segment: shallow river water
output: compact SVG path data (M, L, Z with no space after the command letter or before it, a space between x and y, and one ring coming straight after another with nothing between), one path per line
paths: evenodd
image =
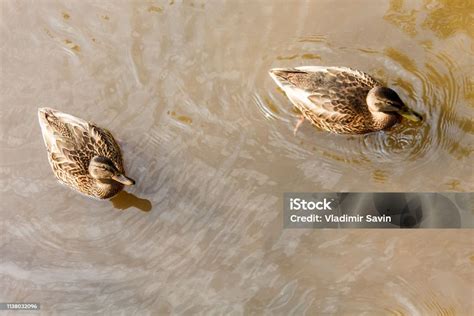
M375 1L219 0L207 1L0 1L1 5L0 170L0 302L39 302L43 313L72 314L273 314L462 315L473 314L472 294L474 255L472 230L304 230L282 228L283 192L360 191L473 191L474 106L472 1ZM294 137L292 130L298 115L268 75L270 68L304 65L345 65L370 73L398 92L403 100L426 119L421 123L403 122L389 131L359 136L340 136L319 131L305 123ZM87 199L57 183L49 166L37 118L37 107L49 106L94 122L111 130L122 146L127 173L138 184L108 202Z

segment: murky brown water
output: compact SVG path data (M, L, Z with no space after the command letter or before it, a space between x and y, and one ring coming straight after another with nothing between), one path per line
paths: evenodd
M474 9L470 1L236 1L63 1L0 1L1 5L1 53L0 168L1 176L0 301L40 302L44 313L97 314L264 314L390 314L394 315L473 314L473 232L466 230L385 231L349 230L282 230L282 193L290 191L474 191L473 158L473 26L470 17ZM369 72L395 89L406 103L427 118L423 124L404 123L387 132L352 137L326 134L306 125L293 137L292 130L297 118L287 98L277 90L267 72L269 68L301 65L342 65ZM137 186L108 202L92 201L59 185L50 170L36 115L39 106L49 106L95 122L111 130L121 143L129 176L137 180Z

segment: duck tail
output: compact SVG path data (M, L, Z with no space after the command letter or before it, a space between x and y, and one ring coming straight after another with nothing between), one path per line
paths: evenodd
M284 89L290 86L294 86L295 85L290 82L290 79L291 75L298 74L306 74L307 72L294 68L274 68L270 70L269 69L269 74L275 82L281 89L286 90Z

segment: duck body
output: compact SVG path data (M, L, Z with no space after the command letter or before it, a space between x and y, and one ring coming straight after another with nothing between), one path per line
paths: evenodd
M270 70L270 75L306 119L320 129L339 134L363 134L388 129L401 120L402 116L398 112L399 108L407 109L394 91L385 87L369 75L361 71L345 67L305 66L293 68L277 68ZM388 91L389 96L395 99L392 105L396 103L397 107L391 106L391 110L383 111L377 108L381 104L378 99L368 99L369 92L375 88L381 88L378 90ZM374 106L370 107L369 101L374 101Z
M56 177L61 183L81 193L93 198L104 199L112 197L122 190L125 184L134 184L134 181L124 176L124 168L120 148L110 132L92 123L62 112L48 108L39 108L38 114L44 142L47 149L49 162Z

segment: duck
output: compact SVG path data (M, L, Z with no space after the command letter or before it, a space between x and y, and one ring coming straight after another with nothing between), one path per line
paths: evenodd
M96 124L51 108L43 107L38 109L38 116L44 142L47 150L49 163L58 181L72 189L89 197L100 199L108 199L116 195L126 186L134 185L135 181L125 175L121 150L111 133L107 130L96 125Z
M320 129L329 132L340 134L363 134L390 129L394 125L400 122L403 117L409 120L417 122L422 121L422 116L406 106L397 93L393 90L383 85L368 74L352 68L335 66L303 66L292 68L274 68L269 70L270 76L283 91L296 108L301 112L301 116L294 129L294 135L305 119Z

